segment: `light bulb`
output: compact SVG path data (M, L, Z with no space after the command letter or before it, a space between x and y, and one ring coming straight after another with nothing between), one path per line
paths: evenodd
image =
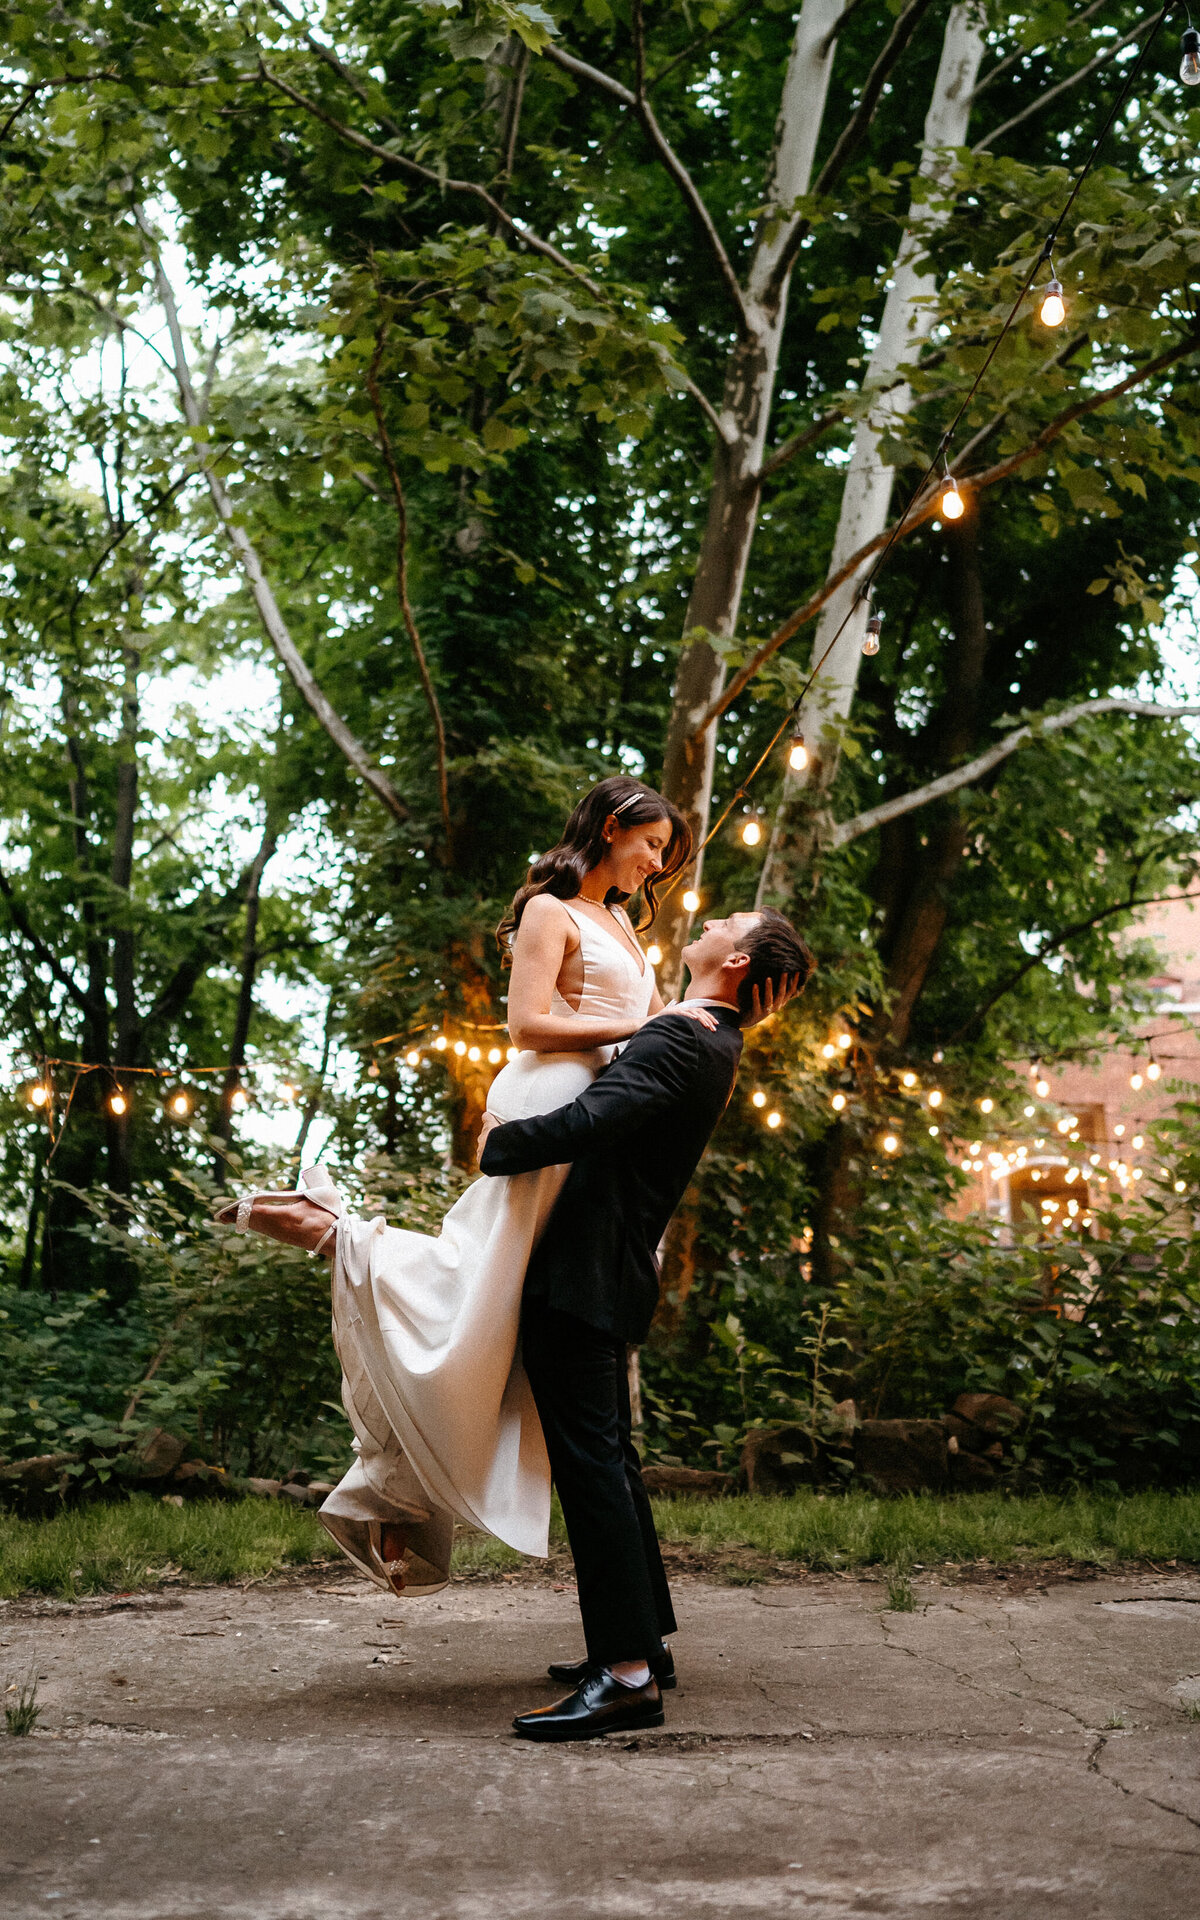
M648 962L651 966L656 968L661 964L663 957L661 948L655 942L646 951L646 957Z
M834 1095L831 1102L831 1106L835 1112L839 1112L843 1111L847 1103L845 1094L839 1092Z
M1124 1123L1119 1123L1114 1126L1113 1132L1115 1138L1120 1139L1124 1136L1126 1129Z
M1181 40L1181 50L1182 56L1179 72L1180 79L1183 84L1192 87L1200 85L1200 31L1190 26L1185 31Z
M1186 1189L1186 1183L1182 1180L1177 1180L1174 1184L1174 1191L1177 1193L1183 1193Z
M899 1145L899 1139L893 1134L889 1134L883 1137L882 1145L885 1152L889 1154L895 1153L898 1149Z
M741 832L741 839L746 846L753 847L758 845L762 836L761 826L756 819L750 818L743 826Z
M757 1108L761 1108L765 1106L767 1101L767 1097L765 1093L760 1090L756 1090L751 1096L753 1105Z
M1135 1071L1130 1077L1129 1085L1135 1091L1141 1090L1144 1084L1142 1073Z
M928 1104L935 1109L942 1104L944 1096L941 1090L935 1088L930 1091L928 1095Z
M961 518L965 510L965 503L953 477L948 477L939 505L940 516L945 520L953 522Z
M447 1038L443 1035L438 1035L433 1042L436 1051L442 1052L446 1050L448 1045Z
M489 1064L495 1065L500 1063L503 1057L501 1049L497 1047L493 1047L489 1051L487 1056Z
M766 1123L769 1128L776 1129L782 1124L782 1115L777 1111L772 1111L766 1115Z
M44 1108L49 1105L50 1099L49 1089L45 1085L37 1084L30 1089L29 1096L30 1103L36 1108Z
M405 1056L406 1063L410 1068L418 1066L420 1059L420 1053L416 1050L410 1050Z
M467 1052L467 1046L465 1042L461 1040L454 1043L453 1050L456 1056L461 1057L465 1056Z
M902 1075L902 1083L904 1087L910 1089L916 1085L917 1081L917 1075L909 1070Z
M126 1098L118 1092L112 1095L108 1102L108 1107L111 1114L117 1117L121 1117L127 1112L128 1104Z
M1023 1108L1023 1113L1025 1117L1034 1117L1036 1111L1035 1107L1031 1105L1028 1105Z
M803 770L807 767L809 759L808 751L802 736L795 736L792 740L789 752L788 762L790 769L797 772Z
M281 1083L278 1090L280 1098L284 1101L290 1103L297 1097L299 1089L291 1083L286 1081Z
M1039 1097L1044 1098L1048 1095L1050 1090L1049 1083L1045 1078L1039 1078L1035 1084L1035 1092Z
M994 1108L994 1101L989 1097L985 1097L979 1101L980 1111L986 1114L991 1113Z
M879 612L873 612L868 619L862 646L862 653L869 657L876 655L880 648L880 635L882 616Z
M1043 325L1049 328L1056 328L1062 325L1066 316L1061 284L1056 278L1051 278L1039 310L1039 317Z
M1134 1150L1139 1152L1144 1146L1144 1136L1139 1134L1134 1136L1131 1143Z
M1146 1071L1146 1077L1152 1081L1156 1081L1160 1078L1162 1070L1158 1062L1152 1060L1149 1064Z
M230 1108L234 1111L243 1111L248 1105L248 1096L244 1089L239 1087L234 1090L230 1098Z
M845 1050L849 1049L852 1044L852 1037L850 1033L843 1031L837 1035L837 1044L840 1049Z
M366 1077L374 1079L379 1077L380 1073L380 1069L378 1063L373 1060L368 1064L366 1071Z
M935 1138L939 1136L940 1128L936 1125L931 1125L928 1130L930 1136Z
M519 1057L519 1051L515 1046L510 1046L506 1051L506 1060L512 1061Z
M696 912L700 905L700 897L696 891L689 889L682 895L682 905L685 911L690 914Z
M472 1046L468 1052L468 1059L472 1062L477 1062L481 1060L482 1056L480 1048L476 1046Z
M188 1095L184 1090L180 1090L171 1096L169 1103L169 1109L173 1116L180 1118L186 1118L191 1111L191 1103Z

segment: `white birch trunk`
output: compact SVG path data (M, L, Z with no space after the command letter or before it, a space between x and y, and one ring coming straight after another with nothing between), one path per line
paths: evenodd
M700 628L723 639L734 634L758 510L761 468L774 395L780 344L786 316L790 269L777 287L779 262L786 257L795 222L784 217L773 234L764 231L755 251L745 291L746 331L733 350L726 374L708 515L685 623L685 632ZM794 36L782 93L765 202L785 210L809 190L834 54L833 30L844 9L843 0L804 0ZM686 647L679 665L665 753L664 790L687 816L698 844L707 828L715 752L715 729L709 728L699 742L694 739L698 723L724 684L724 663L705 638ZM691 920L678 889L663 909L655 934L667 957L661 975L664 990L674 991L678 983L679 955ZM699 863L691 883L700 886Z
M865 601L854 604L869 566L860 577L852 577L831 597L820 616L811 659L815 667L844 620L845 625L799 717L798 728L809 746L809 767L798 773L788 770L759 887L758 901L785 901L809 857L815 805L831 783L838 765L841 727L852 709L868 612ZM880 444L908 412L913 398L907 381L889 387L857 429L828 574L836 573L855 552L887 527L895 470L883 461ZM984 27L969 0L959 0L948 17L940 62L924 129L920 174L942 186L949 181L956 149L965 144L972 94L984 50ZM929 229L940 217L932 208L919 234L906 230L901 239L879 333L866 376L868 385L882 385L915 355L928 330L936 293L936 279L916 264L927 251Z

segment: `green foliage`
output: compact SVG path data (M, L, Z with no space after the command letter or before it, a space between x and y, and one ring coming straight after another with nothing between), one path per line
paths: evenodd
M43 1711L37 1701L38 1677L35 1671L31 1671L23 1680L7 1683L5 1691L4 1715L6 1730L10 1735L19 1737L32 1734Z

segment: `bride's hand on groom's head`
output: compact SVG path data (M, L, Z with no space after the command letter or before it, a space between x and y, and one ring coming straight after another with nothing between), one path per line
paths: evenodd
M755 1026L784 1008L800 990L801 982L799 974L784 976L778 995L775 991L774 981L766 981L761 992L757 984L752 990L750 1011L742 1023L743 1029Z
M481 1161L484 1147L492 1131L502 1123L496 1115L490 1112L485 1112L478 1137L476 1151L476 1160L477 1166Z

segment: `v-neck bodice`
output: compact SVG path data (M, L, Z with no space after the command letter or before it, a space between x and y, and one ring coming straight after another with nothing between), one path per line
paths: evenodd
M572 1007L555 988L551 1009L556 1015L601 1018L642 1018L647 1014L654 987L654 971L644 959L640 968L615 922L610 934L570 902L562 902L580 933L580 953L583 971L583 986L578 1006Z

